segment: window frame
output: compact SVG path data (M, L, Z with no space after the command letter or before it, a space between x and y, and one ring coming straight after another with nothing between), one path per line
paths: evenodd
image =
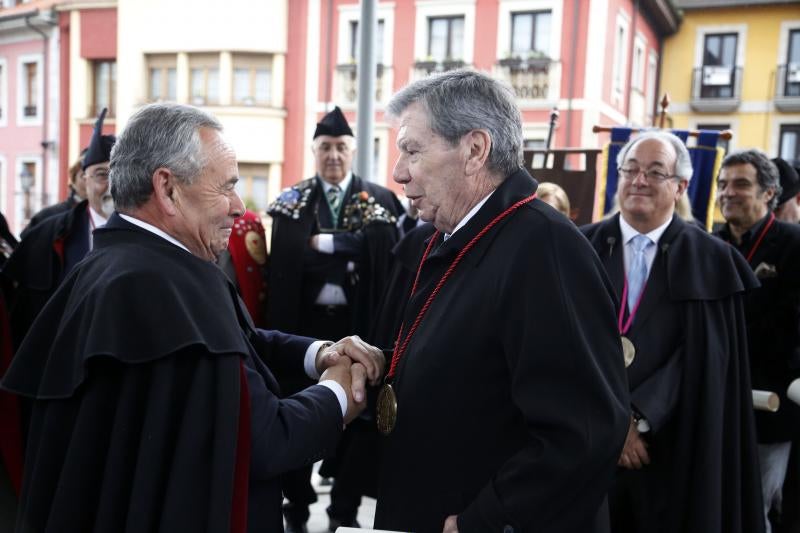
M235 106L258 107L272 107L274 99L272 83L273 83L273 62L274 56L271 54L234 53L232 57L231 84L231 103ZM249 70L249 95L243 99L238 99L236 93L236 70ZM256 88L257 72L260 70L266 70L268 74L268 86L269 93L266 100L262 101L258 101ZM248 98L253 100L248 103Z
M700 98L731 98L735 97L736 87L736 70L738 62L738 48L740 36L737 31L723 31L719 32L708 32L703 35L701 72L700 87ZM734 38L733 53L733 57L730 64L709 64L707 61L707 52L710 38L720 38L720 47L723 47L725 38ZM729 84L705 84L705 72L708 67L725 68L730 69L729 80ZM725 94L727 89L731 94Z
M785 160L791 165L796 166L800 164L800 123L784 123L779 126L778 143L778 149L777 151L780 157ZM796 134L795 149L795 157L792 159L787 159L782 149L783 147L783 139L785 134L790 132Z
M116 114L116 95L117 67L116 59L100 59L92 61L92 100L89 117L99 116L104 106L108 108L108 117L114 117ZM109 76L108 97L108 103L103 105L98 102L97 94L98 80L98 67L105 64L111 64L111 71Z
M464 40L466 41L466 18L464 14L457 14L455 15L435 15L427 17L427 26L428 30L427 37L427 53L426 57L433 57L431 48L432 40L432 33L433 23L439 20L443 20L447 21L447 27L445 57L441 59L434 58L434 60L443 62L448 61L464 61L465 51L465 45L464 41L461 48L462 52L461 57L456 58L452 56L453 40L453 21L460 19L463 27L462 32Z
M198 53L190 53L188 59L188 97L191 104L199 106L213 106L220 105L221 98L220 93L220 58L219 54ZM203 78L202 82L203 90L201 95L194 95L194 72L201 69ZM217 78L217 91L216 98L211 98L209 94L209 86L210 72L216 70Z
M177 54L148 54L145 59L146 66L147 92L147 102L177 102L178 90L177 86L178 80L178 70L177 65L178 61ZM156 98L152 91L152 74L154 70L159 70L161 75L160 86L161 93ZM175 95L169 95L169 73L171 69L175 72Z
M43 58L42 54L26 54L18 56L17 61L17 100L16 104L17 110L17 124L22 126L35 125L41 125L43 120L44 91ZM30 64L36 64L36 83L34 88L36 100L35 110L35 114L29 114L25 112L31 107L28 100L29 91L26 66Z
M546 15L550 17L550 28L552 32L553 11L549 9L537 9L533 10L529 10L511 11L510 15L509 48L509 54L513 57L520 57L515 55L514 48L514 42L515 16L532 15L531 41L529 49L526 53L528 56L537 54L535 52L542 52L543 57L550 58L552 54L550 50L550 44L548 41L548 51L542 51L536 50L535 46L537 34L536 33L537 19L539 16Z

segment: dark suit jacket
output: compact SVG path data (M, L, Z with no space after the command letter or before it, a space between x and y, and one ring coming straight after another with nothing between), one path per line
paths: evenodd
M627 335L637 348L636 358L628 370L632 406L647 418L653 430L644 437L650 442L652 464L636 472L620 472L662 501L651 507L663 510L661 515L640 514L636 531L699 533L762 532L763 516L749 375L743 307L744 292L758 284L740 254L676 215L662 236L638 312ZM617 298L621 298L624 280L623 247L618 214L611 218L582 228L609 273ZM618 482L614 490L626 490Z
M800 226L775 220L749 262L762 286L748 294L745 303L752 383L754 388L772 391L778 394L781 400L780 409L775 413L760 411L756 412L756 420L759 442L768 443L789 441L800 437L800 407L786 397L787 386L800 375ZM749 252L766 220L762 220L755 228L751 239L738 248L744 255ZM714 234L728 242L732 240L727 227Z
M1 384L7 390L34 399L17 531L242 531L246 522L250 531L281 531L282 525L279 474L320 459L333 448L342 430L342 413L333 391L319 385L280 401L277 384L262 359L272 367L299 370L310 339L255 329L233 286L218 267L114 215L95 235L95 250L70 274L36 320Z

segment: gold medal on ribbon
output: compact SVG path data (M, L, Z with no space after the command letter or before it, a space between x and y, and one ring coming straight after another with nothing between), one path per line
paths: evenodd
M633 361L635 357L635 348L633 344L630 339L625 336L621 336L621 341L623 352L625 367L628 368Z
M384 435L389 435L392 431L395 425L397 416L397 398L392 386L386 382L381 389L378 396L376 410L376 418L378 430Z

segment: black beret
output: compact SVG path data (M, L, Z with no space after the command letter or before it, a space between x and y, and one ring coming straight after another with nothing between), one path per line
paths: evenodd
M324 135L332 136L336 137L346 135L353 136L353 133L345 117L337 105L331 112L327 113L317 125L313 138L315 139L319 136Z

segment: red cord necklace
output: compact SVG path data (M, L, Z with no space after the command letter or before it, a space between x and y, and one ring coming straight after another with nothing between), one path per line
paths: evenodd
M520 207L535 199L538 195L534 194L517 202L498 215L470 240L458 254L438 282L417 315L402 343L400 342L405 324L401 325L396 342L392 359L386 381L381 390L378 397L376 417L378 428L384 435L388 435L393 429L396 422L397 412L397 398L391 383L395 375L398 363L404 354L409 343L444 284L450 277L463 258L489 230ZM440 234L438 230L433 235L430 240L419 265L409 299L416 291L422 267Z

